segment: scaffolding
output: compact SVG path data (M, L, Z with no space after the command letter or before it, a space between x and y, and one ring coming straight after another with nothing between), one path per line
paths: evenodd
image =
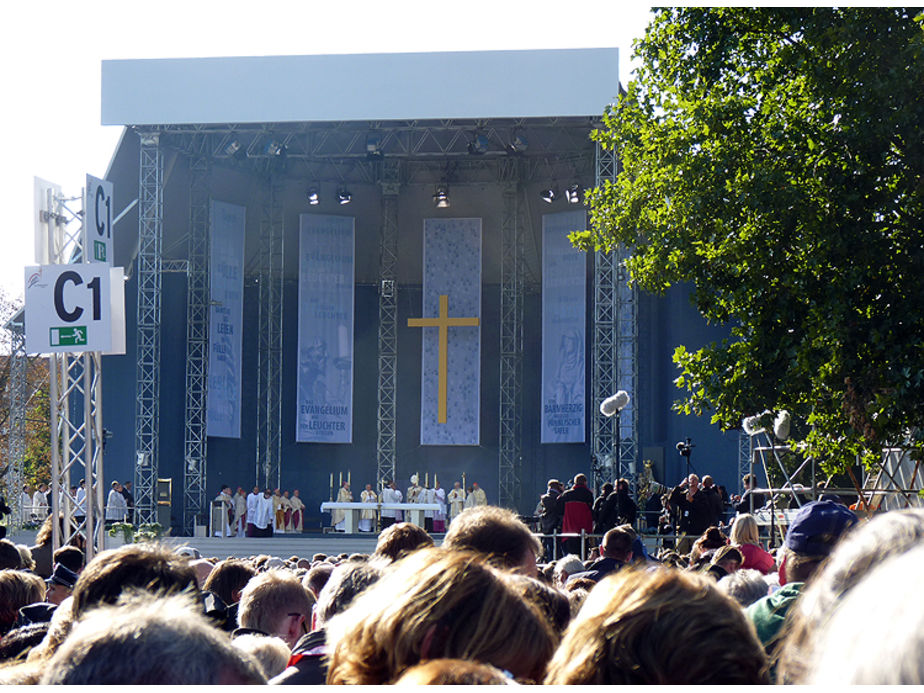
M210 212L209 187L209 160L205 155L190 157L189 210L189 232L187 240L187 326L185 388L184 483L183 526L185 532L192 537L196 524L205 524L206 504L207 438L207 405L210 295L209 266L209 244Z
M503 203L501 231L502 255L500 306L500 386L499 409L499 506L517 508L520 492L520 467L522 455L522 413L523 307L523 243L518 211L518 172L515 160L510 162L501 182Z
M276 488L280 487L282 427L281 419L282 375L284 233L284 222L281 198L282 184L275 174L269 172L266 183L260 224L259 319L257 402L256 484L262 488Z
M10 410L8 420L8 467L3 471L5 495L6 501L12 512L8 522L12 532L22 525L21 491L23 483L22 467L26 448L26 413L28 400L27 387L27 376L28 360L25 347L24 309L20 309L4 326L10 333L10 365L7 389Z
M139 251L137 259L138 291L137 295L136 396L135 425L135 474L134 491L136 520L140 523L154 523L157 519L155 494L159 457L160 367L160 338L161 316L163 209L163 184L164 164L160 135L156 132L141 132L140 156L139 209Z
M377 487L381 492L387 482L396 480L396 432L397 362L397 273L398 221L399 167L397 159L390 159L382 162L380 186L381 190L381 229L380 233L378 355L378 363L376 469Z

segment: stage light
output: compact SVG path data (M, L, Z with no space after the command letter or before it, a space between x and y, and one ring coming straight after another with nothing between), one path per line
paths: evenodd
M556 199L557 195L557 189L553 186L547 188L540 191L540 196L542 200L549 204L550 204Z
M225 147L224 152L227 156L232 157L241 149L241 145L240 141L236 139L232 139Z
M446 208L450 207L450 203L448 189L448 185L444 184L440 184L437 188L433 198L434 203L437 208Z
M347 190L346 188L341 186L338 190L338 200L340 205L345 205L351 203L352 199L352 193Z
M367 136L366 143L366 153L368 158L373 159L378 159L384 156L382 148L382 139L380 135L376 134L371 134Z
M507 147L508 152L512 154L524 153L528 148L528 140L524 135L517 133L508 144Z
M266 146L264 152L268 156L281 156L285 154L285 146L282 144L272 139Z
M569 204L577 204L581 201L580 196L581 188L578 183L574 183L565 190L565 196Z
M488 139L485 135L479 133L479 134L474 135L473 140L469 143L468 148L469 153L475 155L482 155L487 152L490 143Z
M306 198L309 204L313 206L318 205L320 201L320 194L318 186L313 186L308 188L306 195Z

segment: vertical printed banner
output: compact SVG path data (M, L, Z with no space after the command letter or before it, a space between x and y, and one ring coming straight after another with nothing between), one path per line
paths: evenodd
M421 445L478 445L480 441L480 346L482 231L480 218L460 219L424 219L424 266L422 320L416 321L422 332ZM440 388L441 367L446 390Z
M302 214L300 218L299 269L298 358L296 442L352 443L353 347L354 317L354 217Z
M215 437L240 438L242 352L243 274L246 207L212 200L210 211L210 262L209 266L210 288L208 384L207 401L207 435Z
M572 246L567 237L570 232L586 228L585 211L577 211L543 215L542 320L542 386L541 443L581 443L585 441L585 376L586 284L586 255Z

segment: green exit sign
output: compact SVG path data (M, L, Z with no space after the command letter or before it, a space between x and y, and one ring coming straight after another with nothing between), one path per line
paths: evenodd
M107 258L107 250L106 243L99 241L94 241L94 259L101 262L106 262Z
M50 327L50 344L52 347L59 346L81 346L87 344L87 326L74 326L70 327Z

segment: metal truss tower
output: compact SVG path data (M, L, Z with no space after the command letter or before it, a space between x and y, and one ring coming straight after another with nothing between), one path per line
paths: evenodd
M518 190L516 161L512 161L506 171L502 171L502 191L503 203L501 231L502 241L500 349L499 450L499 506L513 508L518 506L520 492L519 475L521 461L523 324L523 246L518 217Z
M261 236L259 286L259 325L257 407L256 483L262 487L276 488L280 485L281 433L282 360L284 227L282 200L282 183L272 174L268 174L261 215L260 232Z
M630 402L622 411L618 422L619 474L629 481L631 491L635 493L638 470L638 419L637 399L638 367L637 348L638 342L637 299L638 291L636 287L629 285L629 274L625 263L629 255L625 247L621 245L615 249L617 265L616 270L616 295L617 313L616 336L616 390L624 390L630 394Z
M202 154L190 158L189 215L189 232L187 248L187 328L185 390L184 483L183 525L186 535L193 536L197 521L205 525L207 456L206 433L210 286L209 281L209 159Z
M49 357L49 379L52 516L62 515L63 523L52 523L52 542L53 550L68 542L79 532L86 538L86 553L88 561L103 548L104 531L102 457L103 450L101 361L100 352L86 352L81 354L55 353ZM82 224L75 224L77 230L68 230L68 223L86 218L82 212L74 212L67 208L65 199L50 188L41 208L40 222L44 227L44 235L48 240L47 259L54 264L80 263L84 261ZM75 512L77 499L70 495L70 488L81 476L84 480L86 494L81 513ZM25 402L21 402L20 411L24 417ZM79 523L77 515L84 517Z
M7 384L8 400L10 408L9 419L7 470L5 472L5 497L12 512L10 523L12 529L20 527L22 515L21 503L22 475L22 465L26 444L26 434L25 419L27 403L27 383L26 372L28 364L25 348L24 310L20 310L4 325L11 335L10 363L9 378Z
M140 523L154 523L157 519L155 494L158 474L159 448L160 349L163 213L163 153L157 132L141 132L139 198L139 233L137 313L135 442L135 479L134 490L136 521Z
M752 451L752 441L751 436L740 430L738 438L738 477L737 481L738 489L737 494L743 494L744 490L742 479L747 474L751 473Z
M385 480L396 480L396 437L397 351L397 265L399 164L394 158L382 161L381 186L380 285L379 290L377 440L376 448L377 482L379 490L383 489Z

